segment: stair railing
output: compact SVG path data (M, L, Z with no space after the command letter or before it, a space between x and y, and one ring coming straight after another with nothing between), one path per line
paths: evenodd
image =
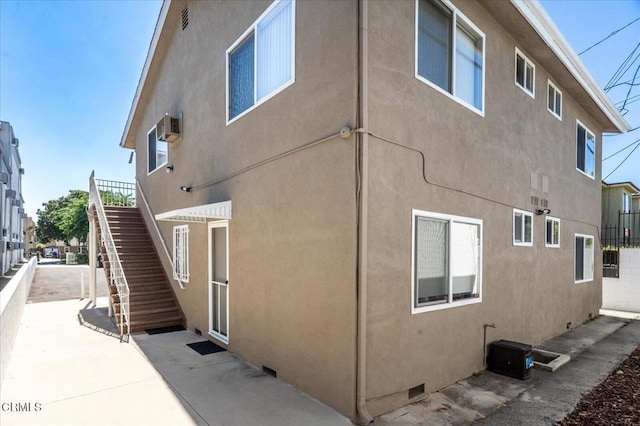
M165 241L158 227L154 216L147 201L146 197L143 191L138 179L136 177L136 185L139 192L142 200L142 204L144 205L149 216L154 229L161 243L164 252L171 266L173 272L176 270L173 260L166 245ZM184 284L180 279L176 278L175 274L174 272L173 277L177 282L182 290L186 288Z
M94 207L99 223L102 243L106 250L109 262L109 275L110 284L116 287L118 296L120 301L120 308L118 313L120 330L120 340L122 341L125 334L124 328L126 323L126 334L128 342L130 332L130 320L129 297L130 291L118 253L108 223L100 193L94 175L93 170L90 177L89 208ZM106 198L111 197L107 194Z

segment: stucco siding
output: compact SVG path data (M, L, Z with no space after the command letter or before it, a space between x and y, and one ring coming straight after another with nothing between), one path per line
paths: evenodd
M158 62L150 71L154 76L139 104L140 122L134 129L136 137L137 174L154 213L226 200L233 202L233 216L229 223L229 349L259 368L265 366L276 371L279 377L350 417L355 418L356 200L355 146L352 139L345 141L339 136L252 169L224 181L188 193L180 191L179 186L196 186L215 181L301 146L335 134L345 125L355 126L357 74L357 11L355 2L295 2L295 83L227 126L226 119L226 51L272 2L257 2L189 2L189 25L184 30L176 24L164 25L168 40L157 55ZM200 329L205 337L209 328L207 224L190 224L189 249L191 276L184 290L174 287L190 329ZM167 112L176 116L182 113L183 139L169 146L168 164L175 167L170 175L161 169L147 176L146 164L146 133ZM178 222L158 222L165 241L171 242L172 229ZM178 20L184 3L174 2L167 20Z
M369 141L369 262L368 271L367 398L373 412L383 412L407 402L407 390L423 383L428 393L483 369L483 324L495 323L497 328L487 330L487 341L507 339L537 344L583 322L590 314L596 315L601 303L601 262L599 249L595 250L594 280L574 285L574 233L593 235L597 245L600 216L600 167L593 180L576 170L576 122L577 118L596 135L596 164L600 165L601 129L570 96L564 93L562 122L547 110L547 78L562 90L562 82L551 77L543 65L531 57L535 65L535 100L514 84L514 54L519 43L477 2L454 2L461 12L486 35L484 117L415 78L415 1L377 2L369 4L369 130L374 134ZM412 209L476 218L483 221L483 260L482 303L411 315L411 287ZM560 248L545 248L545 216L533 215L533 247L517 247L512 242L513 208L534 212L531 196L547 200L551 215L561 219ZM422 151L425 157L424 170L428 183L423 179L422 156L411 149ZM383 141L382 137L409 147L405 148ZM548 188L543 188L542 178L548 179Z

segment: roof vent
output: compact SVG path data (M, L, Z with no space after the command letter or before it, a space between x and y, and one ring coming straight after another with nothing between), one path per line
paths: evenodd
M186 30L184 29L188 26L189 20L188 11L188 7L185 7L182 12L182 30Z

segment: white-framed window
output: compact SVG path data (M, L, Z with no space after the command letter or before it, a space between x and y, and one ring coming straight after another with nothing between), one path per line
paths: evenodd
M226 53L227 67L227 124L233 121L283 90L295 81L295 0L276 0L269 7L250 27L244 34L230 46Z
M186 225L173 226L173 278L181 282L185 283L189 281L189 226Z
M515 53L515 84L533 98L535 98L535 66L516 46Z
M168 146L167 142L157 140L156 130L155 126L147 133L147 156L148 154L147 171L150 174L167 164L168 160Z
M545 247L560 248L560 219L548 216L547 215L545 222Z
M594 237L591 235L575 234L575 267L574 282L577 283L592 281L594 274Z
M531 212L515 209L513 211L513 245L520 246L533 246L533 215Z
M596 156L596 139L594 134L585 126L579 121L577 121L576 130L576 169L590 178L595 179L595 172L596 164L595 160Z
M412 314L481 302L482 274L482 220L423 211L412 210Z
M484 84L485 34L447 0L416 0L415 47L416 51L415 72L416 78L459 102L482 116L484 111Z
M547 92L548 96L547 105L548 111L561 121L562 119L562 92L548 79L548 88Z

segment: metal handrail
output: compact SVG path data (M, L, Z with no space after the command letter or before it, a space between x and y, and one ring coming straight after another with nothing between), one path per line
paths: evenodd
M162 234L161 234L156 222L155 217L152 212L146 198L138 179L136 177L136 184L137 188L140 193L142 201L145 207L150 218L152 224L159 238L165 254L170 264L173 271L176 271L175 266L172 258L170 255ZM173 277L177 282L182 290L186 288L182 281L174 276Z
M124 329L125 322L127 326L126 336L128 341L130 333L130 321L129 298L130 291L118 253L112 236L106 216L98 187L94 175L93 170L90 177L89 208L95 205L95 208L100 226L102 243L106 249L110 267L110 284L116 287L120 301L120 310L118 315L120 316L120 335L121 341L125 334ZM100 181L102 183L109 181Z

